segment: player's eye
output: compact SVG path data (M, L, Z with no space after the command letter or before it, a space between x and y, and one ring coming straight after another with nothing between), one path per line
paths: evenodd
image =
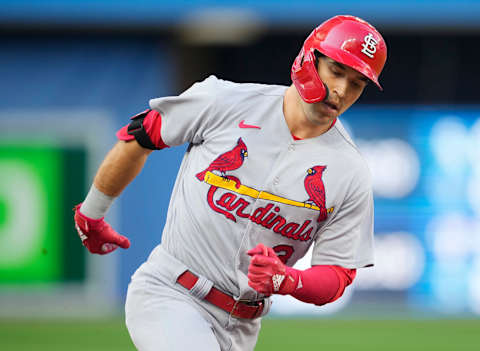
M352 88L353 87L356 89L361 88L362 85L358 82L356 81L354 81L350 84L352 84Z
M342 72L341 72L338 70L332 70L332 74L336 77L340 77L342 76Z
M355 88L360 88L358 89L362 88L366 87L366 86L368 83L368 81L362 80L354 80L352 83Z

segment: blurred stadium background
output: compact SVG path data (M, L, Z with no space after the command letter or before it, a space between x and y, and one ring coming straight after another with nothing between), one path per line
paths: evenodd
M336 14L354 14L372 22L384 35L390 52L381 80L385 92L368 87L362 99L342 118L370 164L374 176L377 266L360 272L342 300L319 309L285 297L275 299L272 315L265 322L257 350L333 347L339 350L480 350L480 97L477 89L480 81L480 0L445 0L285 1L192 0L188 1L130 0L1 0L0 7L0 350L75 350L74 345L84 350L133 350L121 317L129 277L160 240L171 188L185 147L155 153L141 174L117 201L106 219L132 240L132 248L104 257L88 256L74 233L71 208L82 200L105 153L115 142L114 132L128 122L129 117L146 108L149 98L175 94L211 74L234 81L290 84L289 69L306 35L322 21ZM292 343L280 335L301 335ZM308 266L308 257L297 266Z

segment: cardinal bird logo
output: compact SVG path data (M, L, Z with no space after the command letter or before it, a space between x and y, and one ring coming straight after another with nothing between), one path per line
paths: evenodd
M305 203L314 204L321 209L317 220L319 222L324 221L327 217L327 213L325 195L325 189L324 184L322 178L323 173L327 167L325 166L318 165L312 167L307 170L307 174L304 180L304 185L309 198Z
M204 181L205 175L208 171L219 171L224 178L227 171L231 171L237 169L242 166L245 159L248 155L247 147L241 138L239 138L235 147L231 150L224 153L220 155L203 171L195 175L200 181Z

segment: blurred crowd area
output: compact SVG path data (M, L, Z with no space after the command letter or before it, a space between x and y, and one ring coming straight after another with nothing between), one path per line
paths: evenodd
M320 309L281 296L271 312L278 315L321 314L424 315L480 315L480 104L478 90L480 46L480 1L364 1L360 7L357 2L271 1L246 2L232 1L57 1L0 1L0 238L0 316L86 315L92 316L118 313L121 308L131 274L146 258L151 250L160 240L170 193L185 147L155 153L141 174L116 202L107 219L133 242L131 249L104 257L86 255L73 228L71 208L84 198L99 162L115 141L115 131L128 122L129 117L147 108L149 98L176 94L212 74L227 80L289 85L291 65L308 33L316 26L335 14L355 14L376 25L389 46L387 63L380 79L384 92L369 86L357 104L341 118L369 163L373 174L376 207L375 220L377 263L374 268L360 271L354 284L340 301ZM309 266L308 256L298 266Z

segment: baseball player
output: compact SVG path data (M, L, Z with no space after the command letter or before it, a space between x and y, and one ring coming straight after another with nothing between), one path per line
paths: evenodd
M112 202L137 175L152 151L187 143L189 147L181 164L171 198L161 242L133 275L128 290L126 304L126 323L133 342L139 350L253 350L259 333L261 317L268 312L272 294L288 294L302 301L320 306L338 299L355 277L356 269L373 265L373 201L370 175L367 166L338 117L358 99L369 81L381 88L378 79L386 60L386 44L378 31L364 20L351 16L336 16L318 26L305 41L291 69L292 86L232 83L212 76L195 84L179 96L151 99L149 109L133 117L130 123L116 133L119 141L107 155L84 202L76 206L75 223L82 242L91 253L105 254L130 245L129 239L115 232L103 219ZM312 267L302 271L291 267L313 246Z

